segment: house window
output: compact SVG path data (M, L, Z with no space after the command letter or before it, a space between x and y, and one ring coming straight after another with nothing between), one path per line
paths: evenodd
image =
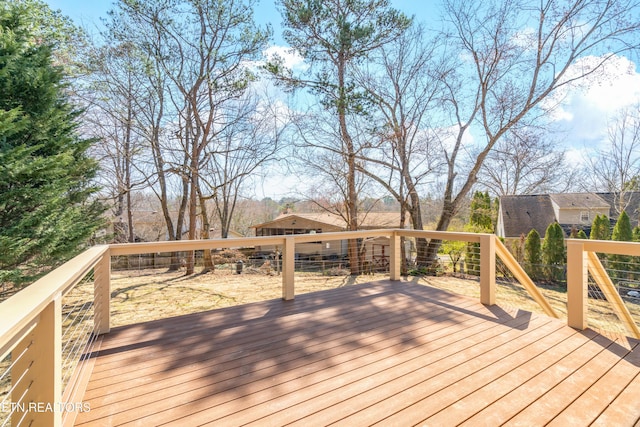
M589 211L581 211L580 218L581 218L581 222L588 222L590 219Z

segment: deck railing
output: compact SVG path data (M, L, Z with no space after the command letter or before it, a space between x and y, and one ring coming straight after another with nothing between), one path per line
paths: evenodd
M70 408L68 403L73 404L74 397L69 390L62 390L63 376L72 377L63 373L63 299L93 268L96 303L94 309L94 330L96 334L108 332L108 320L100 305L108 297L110 272L108 246L100 246L89 249L0 304L0 362L6 360L6 368L0 374L0 385L6 392L0 396L0 425L27 425L60 426L63 420L79 408Z
M278 245L282 251L282 298L289 301L295 299L295 244L314 242L320 239L320 235L304 234L303 235L126 244L117 244L93 247L0 304L0 363L8 359L6 371L11 373L0 381L0 425L42 425L51 426L72 425L78 411L89 409L79 404L84 391L78 384L69 384L63 391L62 376L62 299L92 270L94 281L93 304L93 337L110 332L110 265L113 256L271 245ZM547 314L554 317L558 316L523 270L494 235L486 234L404 230L375 230L321 234L322 242L331 241L384 237L389 239L389 276L391 280L401 280L401 237L409 237L442 240L454 240L480 244L480 301L486 305L494 305L496 298L496 254ZM640 256L640 245L613 245L609 242L569 241L569 325L581 329L586 328L586 285L583 277L588 267L600 274L599 281L607 281L588 254L593 251L622 252ZM10 375L5 398L2 395L2 381L7 382ZM0 379L4 375L0 366Z
M640 339L640 330L617 290L599 258L598 253L618 255L640 256L640 243L609 241L574 239L567 239L567 301L568 325L574 328L582 330L588 326L589 288L588 279L590 275L622 323L626 331L626 335Z

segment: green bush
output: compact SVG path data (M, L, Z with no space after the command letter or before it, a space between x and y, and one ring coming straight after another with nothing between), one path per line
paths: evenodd
M555 222L547 227L544 240L542 247L542 261L545 266L545 276L548 280L559 281L564 280L564 269L566 262L566 253L564 243L564 232L558 223Z
M541 240L539 233L533 228L527 235L525 242L524 252L525 270L530 277L534 280L540 278L540 264L542 263Z

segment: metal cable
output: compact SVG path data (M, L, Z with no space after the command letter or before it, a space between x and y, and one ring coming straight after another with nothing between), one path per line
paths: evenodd
M15 364L19 362L20 360L26 353L31 347L34 341L30 341L30 342L24 350L14 359L13 359L11 364L6 368L5 372L0 375L0 382L4 379L15 365Z

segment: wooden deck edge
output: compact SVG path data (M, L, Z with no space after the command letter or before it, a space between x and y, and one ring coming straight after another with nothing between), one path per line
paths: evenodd
M103 335L99 335L96 339L89 354L83 354L83 359L78 364L66 387L61 401L68 403L68 408L73 410L64 411L62 423L62 427L74 427L79 411L91 410L83 401L96 361L96 356L100 350L103 339ZM67 403L64 407L67 408Z

